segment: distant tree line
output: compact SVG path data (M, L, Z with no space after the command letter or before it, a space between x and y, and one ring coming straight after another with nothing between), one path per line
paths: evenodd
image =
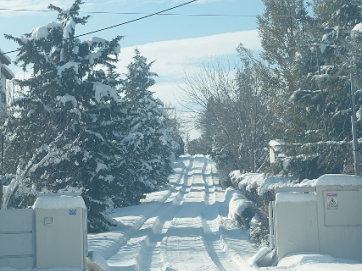
M198 118L198 126L202 133L200 139L189 141L187 145L211 155L217 164L219 169L226 174L232 170L238 169L242 172L255 172L259 171L289 175L301 180L305 178L314 178L327 173L353 173L352 134L351 127L352 105L352 93L355 97L357 137L361 140L362 85L360 73L362 65L361 51L362 29L362 2L355 0L262 0L265 6L264 13L257 18L262 46L262 52L258 56L241 45L237 48L240 64L236 71L219 68L215 65L204 69L201 74L187 79L188 102L194 103L201 111ZM269 164L268 142L273 139L279 139L285 142L283 151L288 159Z
M20 37L5 36L19 45L19 51L15 63L31 73L30 78L16 81L21 90L21 94L13 98L5 124L2 128L6 131L5 152L5 166L8 189L3 201L7 207L26 207L32 205L38 193L63 193L76 192L82 195L88 209L88 225L90 233L107 230L114 223L106 218L105 213L115 208L136 204L148 193L167 183L172 161L183 152L183 142L178 129L178 124L168 116L161 101L154 98L149 88L155 84L154 77L158 75L151 71L152 64L136 50L132 61L127 67L127 73L122 76L116 73L115 64L118 60L120 36L109 41L99 38L92 38L83 41L75 36L75 26L87 24L88 17L79 17L81 0L76 0L69 10L64 10L51 4L48 8L58 13L57 20Z

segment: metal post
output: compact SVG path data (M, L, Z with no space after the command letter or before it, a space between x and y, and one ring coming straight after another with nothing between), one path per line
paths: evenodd
M269 249L272 250L275 248L275 240L274 223L274 218L275 220L274 213L274 203L273 201L269 201Z
M4 132L2 132L1 137L1 146L2 150L1 159L1 175L5 174L4 173Z
M1 145L2 149L1 158L1 168L0 185L0 210L2 209L3 193L3 174L4 166L3 168L4 158L4 134L2 131L1 136Z
M360 175L359 155L358 140L357 135L356 122L356 118L355 99L354 88L352 72L351 74L350 72L351 95L352 113L351 120L352 126L353 146L354 167L354 171L355 175Z

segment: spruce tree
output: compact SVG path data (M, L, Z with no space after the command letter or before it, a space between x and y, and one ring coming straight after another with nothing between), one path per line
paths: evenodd
M167 125L169 118L163 104L160 100L154 98L152 92L148 89L155 84L154 77L158 75L150 70L153 62L147 63L147 58L141 55L137 48L133 60L127 67L127 72L123 81L122 87L122 91L126 100L130 105L130 109L129 114L133 117L128 124L128 136L122 140L127 149L127 158L132 166L128 168L128 183L132 184L132 192L125 195L129 203L138 203L145 193L154 190L157 185L162 185L166 184L168 175L171 171L171 162L174 157L175 150L179 148L178 143L173 140Z
M326 1L314 1L314 18L309 18L303 32L305 38L297 43L297 50L294 58L291 58L291 67L294 75L298 77L295 86L287 92L285 96L279 96L278 103L285 105L279 98L283 98L289 102L285 107L285 113L292 116L294 130L289 129L290 125L283 125L289 132L283 139L287 142L286 153L292 158L289 164L288 172L299 179L308 178L315 178L326 173L337 173L346 172L352 158L351 141L352 137L351 128L351 114L350 77L354 64L351 31L356 24L361 21L361 8L360 1ZM358 92L356 99L358 107L362 100ZM274 52L277 48L272 49L265 46L265 51ZM292 8L288 14L292 14L294 9Z
M320 59L319 74L322 75L324 80L319 80L319 85L320 89L325 89L326 102L325 109L328 119L328 128L326 140L341 141L347 141L351 140L351 129L350 116L351 110L350 83L350 74L355 75L355 68L356 60L353 55L354 50L351 32L355 25L362 21L362 6L360 1L342 0L344 1L318 1L315 6L315 13L318 21L321 22L319 32L319 41ZM358 104L361 104L361 96L359 93L356 98ZM356 84L360 85L359 76L357 76Z
M353 55L354 49L351 32L355 25L362 21L362 17L361 13L362 9L361 2L352 0L345 0L343 1L316 1L314 8L315 16L319 26L317 34L318 41L316 49L319 56L318 63L318 68L312 75L313 82L316 84L321 93L323 113L324 119L324 136L319 140L325 143L316 145L315 150L318 154L318 165L323 173L336 173L345 172L351 162L352 155L351 108L351 75L355 76L356 60ZM358 107L362 102L362 96L358 91L356 94L356 103ZM361 125L359 124L359 134L361 134ZM359 79L355 82L360 85ZM316 109L316 104L312 106Z
M270 96L270 106L273 110L275 117L274 123L279 124L273 127L274 136L287 141L298 142L304 137L305 131L303 125L300 121L298 109L293 106L290 100L290 96L303 85L304 78L308 73L307 69L301 65L297 65L296 60L302 56L303 52L307 50L306 46L310 40L310 30L313 22L307 12L306 4L304 0L263 0L266 9L262 15L257 17L263 50L261 55L268 66L261 75L263 75L260 79L264 92ZM306 61L306 65L310 62Z
M21 182L20 188L25 195L19 198L24 200L27 196L43 193L81 192L88 209L89 232L107 230L111 224L104 216L104 211L114 206L112 199L123 191L124 187L118 173L122 169L122 145L118 136L123 127L123 104L115 87L120 83L113 71L119 52L119 42L122 37L117 37L110 41L98 38L92 38L82 41L74 35L77 24L86 24L88 17L79 17L81 1L76 0L70 8L66 10L50 5L48 9L58 11L57 21L39 27L19 38L7 34L6 37L16 42L20 46L16 61L24 70L31 68L31 78L17 81L24 90L24 96L14 101L13 107L16 112L6 121L8 152L9 162L17 166L18 177ZM13 200L13 204L23 205L25 203ZM16 153L16 157L10 155ZM28 200L26 204L31 204Z

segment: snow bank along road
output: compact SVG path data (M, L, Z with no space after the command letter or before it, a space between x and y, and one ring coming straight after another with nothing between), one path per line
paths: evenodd
M219 178L213 162L204 156L183 156L174 163L174 172L169 178L170 186L166 189L150 194L141 205L118 209L109 215L120 223L114 231L89 236L89 249L97 252L105 259L112 271L125 270L157 270L168 271L177 270L181 271L206 270L248 270L246 262L258 250L249 242L247 233L237 228L234 222L227 218L227 207L224 203L224 192L219 185Z

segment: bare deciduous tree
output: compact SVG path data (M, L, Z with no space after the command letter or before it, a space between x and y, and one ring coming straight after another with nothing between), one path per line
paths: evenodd
M265 154L263 150L267 145L269 137L266 137L267 130L264 126L268 123L266 120L270 116L267 105L261 91L259 90L258 77L259 67L260 63L253 57L252 52L240 45L238 49L240 60L239 68L233 69L226 67L219 63L204 67L197 76L187 77L186 80L187 87L185 90L187 96L184 100L189 106L201 112L196 122L198 127L202 132L202 136L208 143L210 147L210 152L219 166L224 168L225 172L237 168L242 171L255 172L262 163Z

